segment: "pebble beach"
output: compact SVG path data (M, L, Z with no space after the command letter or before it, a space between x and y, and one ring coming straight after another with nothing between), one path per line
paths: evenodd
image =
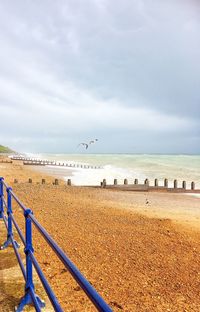
M11 164L0 164L0 173L25 205L33 210L35 216L56 241L74 263L111 307L115 311L179 311L200 311L200 297L199 293L200 273L200 199L191 195L158 193L132 192L127 192L88 187L66 186L63 180L59 180L59 185L53 185L53 177L43 172L33 170L16 161ZM64 311L96 311L80 288L72 279L69 274L38 233L34 231L34 243L35 255L38 260L62 306ZM1 251L0 284L0 311L11 311L23 295L24 286L13 250L9 247L9 258L6 251ZM20 210L15 206L14 213L19 224L23 229L23 218ZM37 292L43 299L47 300L41 285L37 281ZM0 243L4 243L5 233L3 222L0 221L1 234ZM18 286L11 281L13 274L19 275ZM48 303L45 311L52 311ZM41 184L42 177L46 179L46 184ZM13 184L14 178L18 179L18 183ZM32 184L28 183L28 178L32 178ZM35 311L31 307L26 311ZM20 252L23 256L23 247Z

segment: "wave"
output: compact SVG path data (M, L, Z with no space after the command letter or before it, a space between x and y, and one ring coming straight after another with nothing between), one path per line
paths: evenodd
M50 160L54 160L58 162L95 166L99 166L103 169L94 169L70 168L70 172L66 170L62 170L62 177L65 179L71 177L73 185L99 185L102 180L106 179L108 184L113 184L114 179L118 179L119 183L122 184L125 178L129 180L131 184L136 177L142 184L147 177L152 185L156 177L159 181L159 184L162 185L165 178L169 180L170 186L172 186L174 178L181 182L184 180L188 183L195 182L197 187L200 188L200 156L196 155L150 155L146 154L141 155L137 154L79 154L56 154L27 154L31 157Z

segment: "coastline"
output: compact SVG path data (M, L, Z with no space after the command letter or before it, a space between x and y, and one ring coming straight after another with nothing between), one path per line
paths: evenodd
M200 302L198 290L200 261L198 255L200 255L200 233L198 229L200 222L200 199L178 194L143 193L135 193L83 187L67 187L61 179L59 187L52 185L53 177L17 163L0 165L1 174L12 187L17 196L29 207L33 210L36 217L69 256L78 267L115 311L185 311L200 311ZM62 265L55 258L39 235L35 233L35 253L55 292L62 304L65 311L94 311L87 299L70 277L68 273L63 271ZM17 220L22 223L20 213L16 211ZM13 288L13 303L18 300ZM42 186L40 182L43 177L48 182ZM19 182L15 185L13 182L14 178L18 178ZM33 179L33 184L27 183L29 177ZM4 292L5 302L7 297Z

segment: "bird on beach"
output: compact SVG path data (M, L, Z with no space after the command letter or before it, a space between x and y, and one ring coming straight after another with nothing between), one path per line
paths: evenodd
M83 143L78 144L77 148L78 147L81 145L85 147L87 150L89 145L87 143L81 142Z

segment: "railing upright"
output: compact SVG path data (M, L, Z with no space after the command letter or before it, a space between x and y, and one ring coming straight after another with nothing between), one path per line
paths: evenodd
M12 245L13 232L12 225L12 198L11 193L12 189L11 187L7 187L6 189L7 195L7 239L1 247L1 251L2 250L6 248L10 245ZM14 243L16 247L17 248L21 247L20 246L14 239ZM3 187L3 182L1 182L1 183ZM2 198L3 200L3 195ZM2 213L4 213L3 211Z
M24 251L26 256L26 273L25 290L25 294L22 298L15 312L19 312L23 311L23 310L26 305L33 304L35 307L37 312L41 312L41 308L45 307L45 303L35 294L35 289L33 281L33 272L31 256L34 252L34 250L32 244L32 222L29 216L32 212L29 208L24 211L25 223L25 238L26 242Z
M3 177L0 177L0 219L4 218L3 217L3 215L2 215L4 211L3 200L3 179L4 181Z
M12 229L12 221L11 217L12 211L12 200L10 192L12 190L9 186L6 191L7 191L7 207L8 223L8 240L10 244L11 244L11 243L10 239L13 234Z

